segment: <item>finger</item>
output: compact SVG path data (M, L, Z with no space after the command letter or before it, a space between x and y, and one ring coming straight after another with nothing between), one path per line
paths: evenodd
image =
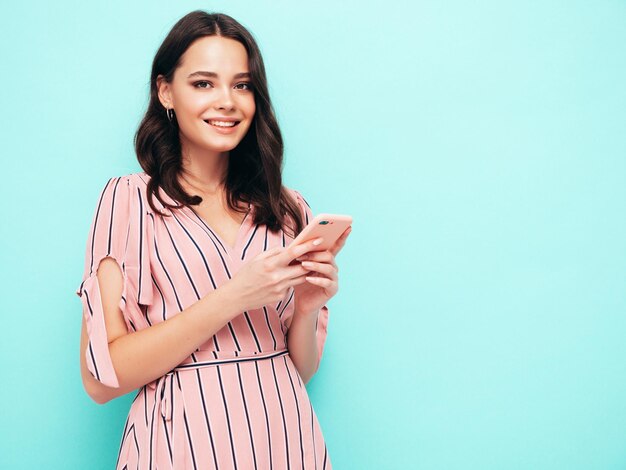
M336 264L334 255L328 250L320 251L310 252L300 256L296 260L301 262L306 260L307 261L323 262L332 265L337 271L338 269L337 264Z
M327 278L321 277L305 276L305 280L310 283L324 288L328 288L332 286L333 281Z
M312 271L320 273L325 275L334 280L337 276L337 271L333 265L329 264L310 261L304 261L301 263L303 268Z
M285 278L290 280L295 279L302 276L302 282L304 282L304 276L310 273L310 269L303 267L301 263L294 261L294 264L290 265L286 268L286 273Z
M303 254L311 251L315 251L323 240L324 239L320 237L320 238L308 240L308 241L295 245L291 245L286 248L283 253L279 254L280 261L289 264L293 260L299 257ZM319 241L319 243L315 242Z
M287 286L290 287L296 286L306 282L306 276L308 275L306 271L302 274L292 278L287 281Z
M301 261L305 260L320 261L320 262L325 261L330 262L334 258L332 254L329 250L325 250L321 251L308 252L300 256L295 260Z

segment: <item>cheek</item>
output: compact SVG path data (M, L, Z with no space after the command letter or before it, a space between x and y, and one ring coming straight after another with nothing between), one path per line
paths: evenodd
M186 114L191 114L200 112L206 105L208 97L190 88L185 88L177 93L176 99L177 107Z
M246 113L253 112L255 107L255 100L254 93L241 90L238 90L233 93L232 97L234 106L240 110Z
M251 99L246 100L244 107L246 115L247 115L251 118L253 117L256 111L256 107L254 97L249 98Z
M209 105L209 102L206 97L194 95L190 95L182 104L185 113L191 117L197 117L203 114L206 110Z

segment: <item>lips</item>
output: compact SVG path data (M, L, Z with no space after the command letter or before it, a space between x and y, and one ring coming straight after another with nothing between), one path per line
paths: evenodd
M224 126L214 125L210 124L208 120L205 121L205 123L212 128L210 132L216 133L222 135L234 135L238 133L237 127L239 123L239 121L235 124L231 126Z
M234 125L232 126L221 126L218 124L211 124L211 122L209 121L203 121L205 122L210 126L217 127L221 129L232 129L233 127L237 127L241 121L236 121Z
M211 122L209 121L226 122L233 122L232 120L204 120L204 122L215 127L224 128L232 128L237 126L241 121L233 121L236 123L232 126L223 126L211 124Z

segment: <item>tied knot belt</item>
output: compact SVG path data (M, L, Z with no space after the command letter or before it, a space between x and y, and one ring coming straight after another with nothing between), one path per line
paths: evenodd
M155 405L160 411L162 418L166 421L171 421L173 412L172 409L172 403L175 391L182 391L180 381L177 374L183 371L189 371L201 368L232 363L254 361L274 358L289 354L287 348L282 350L256 353L253 355L226 357L215 357L225 353L202 350L194 353L185 361L164 375L146 385L150 389L155 391ZM232 353L226 353L226 355L232 356ZM175 378L177 383L173 384Z

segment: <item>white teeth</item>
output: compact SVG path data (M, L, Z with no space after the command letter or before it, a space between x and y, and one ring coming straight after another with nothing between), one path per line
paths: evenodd
M233 122L215 121L205 121L212 125L214 125L224 127L232 127L237 123Z

